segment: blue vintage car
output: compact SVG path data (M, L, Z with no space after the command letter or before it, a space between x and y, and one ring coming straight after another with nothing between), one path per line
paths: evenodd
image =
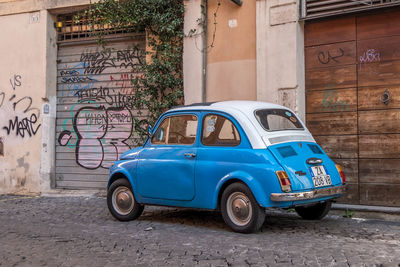
M111 167L108 185L107 201L110 212L117 219L122 221L133 220L140 216L145 205L158 205L220 210L224 220L234 231L247 233L257 231L263 224L265 217L265 209L270 207L287 208L293 207L302 218L314 220L321 219L329 212L332 199L340 197L345 190L345 176L340 166L335 164L322 150L305 126L291 110L282 106L263 102L243 101L226 101L221 102L190 105L169 110L159 118L150 136L143 146L132 149L123 154Z

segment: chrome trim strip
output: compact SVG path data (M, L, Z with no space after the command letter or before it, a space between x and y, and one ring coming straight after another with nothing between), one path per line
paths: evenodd
M319 198L329 196L333 196L344 193L346 189L346 185L340 185L342 186L337 186L328 188L318 189L309 191L292 193L271 193L270 197L272 201L280 202L281 201L292 201L305 200Z
M323 163L322 159L316 158L310 158L306 160L306 163L309 164L318 164Z

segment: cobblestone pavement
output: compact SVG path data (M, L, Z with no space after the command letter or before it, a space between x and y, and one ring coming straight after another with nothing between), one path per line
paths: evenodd
M274 211L267 211L267 219L260 233L246 235L234 233L225 225L219 213L208 211L153 207L146 207L145 212L138 220L125 223L114 220L108 212L105 199L97 197L57 197L27 198L11 196L0 196L0 266L186 266L366 266L400 266L400 222L372 220L355 220L332 214L319 222L301 220L294 212Z

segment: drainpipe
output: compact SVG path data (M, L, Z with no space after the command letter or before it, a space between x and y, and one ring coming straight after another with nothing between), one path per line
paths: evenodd
M202 101L203 103L206 102L207 80L207 17L208 19L207 12L207 1L209 0L204 0L204 9L203 7L204 12L203 31L204 36L203 37L203 75L202 80L203 78L202 85Z

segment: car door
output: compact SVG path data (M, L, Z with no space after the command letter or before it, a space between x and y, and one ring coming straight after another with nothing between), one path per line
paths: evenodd
M153 135L146 144L139 157L137 172L138 188L139 194L144 197L149 198L172 200L188 201L193 199L195 195L194 171L195 167L197 149L196 144L196 140L198 124L198 118L196 114L187 114L166 116L159 124Z
M197 155L196 170L196 186L197 192L196 199L206 208L210 208L218 183L226 176L235 171L242 171L248 169L249 164L253 164L255 160L252 152L250 152L248 142L241 129L236 126L233 119L229 115L213 112L205 112L202 121L201 137L199 137L199 146Z

